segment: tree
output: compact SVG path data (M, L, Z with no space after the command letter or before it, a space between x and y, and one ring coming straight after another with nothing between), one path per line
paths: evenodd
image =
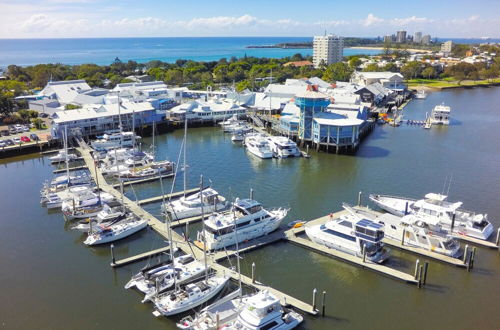
M325 72L322 78L326 81L332 82L339 81L348 81L353 73L353 69L350 68L347 64L342 62L337 62L339 63L334 63L329 65L325 71Z
M224 64L218 64L214 69L213 73L216 81L221 83L227 81L228 71L228 65L223 63Z
M436 72L434 68L435 67L429 66L424 69L423 69L422 73L421 73L423 77L427 77L429 79L434 78L436 76Z
M36 129L40 129L39 130L44 128L44 121L40 118L36 118L32 120L32 123L35 125Z
M421 65L419 62L415 61L410 61L401 67L401 74L407 79L417 78L421 71Z
M165 72L164 76L164 80L167 84L176 85L181 85L183 82L183 72L179 69L170 69Z
M380 70L379 66L375 63L370 63L372 64L368 64L362 71L367 72L376 72L380 71Z
M387 63L382 69L384 71L396 72L400 71L399 70L395 63L389 62L391 63Z
M0 93L1 93L9 97L15 97L21 95L27 88L27 87L25 83L13 80L3 80L5 81L0 81Z
M10 114L11 112L12 114L14 104L11 98L1 93L0 94L0 113L4 115L5 116Z
M359 57L353 57L348 61L349 67L350 67L354 69L356 69L361 63L361 61Z
M251 85L251 84L248 80L244 80L236 84L236 90L239 92L241 92L246 89L250 89Z

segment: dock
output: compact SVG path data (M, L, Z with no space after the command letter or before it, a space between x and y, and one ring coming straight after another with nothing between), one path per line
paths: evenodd
M172 194L161 195L149 198L144 199L137 202L140 205L144 205L159 202L163 200L174 199L178 198L184 195L184 191L179 191L181 192L170 193ZM197 188L192 188L194 189L189 189L185 191L186 195L190 195L199 191L201 189ZM118 185L113 185L114 189L120 187L120 184L116 184Z
M40 154L43 155L54 154L59 152L59 149L52 149L54 150L41 151ZM68 151L76 149L73 147L68 147Z
M89 168L85 165L81 166L69 167L69 171L72 171L85 170ZM66 168L61 168L63 169L57 169L52 172L55 174L62 173L66 172Z
M297 236L305 233L305 226L313 226L322 224L332 219L337 219L343 215L348 214L348 211L344 210L320 218L309 221L305 225L298 228L293 228L285 232L286 238L289 241L297 245L307 248L324 255L345 261L351 264L367 269L371 270L386 276L392 278L411 284L418 285L418 281L412 274L408 274L389 267L384 265L367 261L363 261L362 257L355 256L335 249L331 249L325 246L313 242L308 239Z
M133 213L139 217L148 221L149 226L164 238L168 238L170 233L175 246L187 254L190 254L198 260L204 260L204 254L202 250L193 245L182 236L173 230L168 231L168 224L161 221L146 211L136 203L124 196L122 197L120 193L109 184L105 180L101 172L93 166L93 159L88 148L84 142L81 142L80 147L77 149L84 159L85 163L89 166L90 174L99 185L102 190L115 196L118 200L122 199L125 206ZM311 314L316 314L317 310L311 305L280 291L253 280L241 274L242 282L245 284L260 290L266 289L273 293L285 305L291 306ZM236 272L217 263L214 257L207 257L207 262L210 267L218 273L222 275L224 274L229 276L234 280L238 280L239 276ZM141 255L128 258L129 262L137 261L142 255L143 259L147 253Z
M116 268L145 259L149 257L157 255L170 251L170 247L163 247L165 248L161 248L143 253L130 257L119 260L114 261L113 259L111 263L110 262L111 267Z
M73 162L82 161L83 159L82 157L78 157L73 159L68 159L68 162ZM53 165L56 165L65 163L65 160L61 160L63 161L51 161L52 166Z
M453 237L466 242L485 247L493 249L500 249L500 246L492 242L471 237L459 234L460 233L453 233L452 235Z
M165 178L170 178L174 176L176 174L172 173L169 173L171 174L168 174L160 176L155 176L147 178L136 180L124 180L123 183L124 186L135 184L147 183L150 182ZM121 184L119 183L117 183L112 185L113 188L119 188Z

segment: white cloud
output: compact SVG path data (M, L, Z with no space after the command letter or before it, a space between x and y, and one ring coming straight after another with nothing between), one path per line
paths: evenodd
M384 19L377 17L371 13L369 13L367 17L365 19L361 20L362 25L366 27L373 26L371 25L379 24L384 22Z

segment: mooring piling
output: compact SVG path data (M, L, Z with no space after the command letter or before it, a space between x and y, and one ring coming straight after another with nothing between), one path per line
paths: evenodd
M112 264L116 263L115 262L114 246L114 244L111 244L110 248L111 250Z
M317 290L315 287L313 290L312 304L313 310L316 310L316 300Z
M463 263L466 264L467 264L468 254L469 247L467 243L465 246L463 257Z
M358 192L358 196L357 205L360 206L361 206L361 199L362 191L360 191Z
M425 286L426 284L427 274L428 270L429 262L426 261L424 264L423 282L422 284Z
M326 316L325 315L325 306L326 308L325 304L326 296L326 291L323 291L322 296L322 317Z
M255 283L255 268L256 266L254 262L252 264L252 276L251 274L252 283Z
M418 271L420 262L419 259L417 259L415 264L415 268L414 275L415 280L418 280Z

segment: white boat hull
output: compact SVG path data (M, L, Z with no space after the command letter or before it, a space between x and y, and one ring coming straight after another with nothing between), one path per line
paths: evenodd
M108 243L122 239L127 237L147 227L147 221L141 220L137 225L116 235L102 236L95 234L90 235L83 243L89 246Z

